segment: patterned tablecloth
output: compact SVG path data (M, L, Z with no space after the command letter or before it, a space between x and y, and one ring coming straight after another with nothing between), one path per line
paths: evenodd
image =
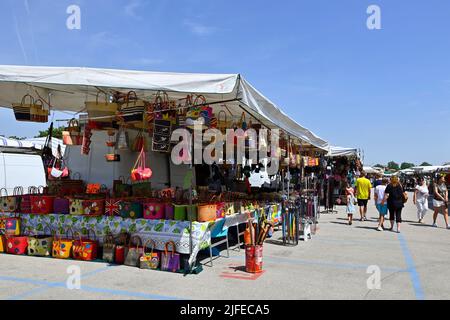
M0 213L0 217L7 217L19 215L21 219L21 229L23 234L28 235L41 235L48 234L48 230L47 226L54 230L58 236L66 234L67 230L71 229L75 234L80 232L83 236L87 236L89 230L93 230L100 243L102 243L105 235L108 234L118 235L122 232L127 232L131 234L140 236L143 242L152 239L156 244L156 249L163 250L167 242L172 241L176 244L176 252L183 254L191 254L189 261L192 265L196 259L200 250L207 249L211 243L211 230L215 223L211 222L200 223L198 222L192 222L192 254L190 250L191 246L190 235L190 221L157 220L135 219L127 219L120 217L101 216L97 217L92 217L72 215L52 214L47 215L17 214ZM247 222L249 217L249 213L237 214L225 217L224 229ZM272 219L277 218L279 212L272 212Z
M125 219L121 217L114 217L106 216L92 217L68 215L56 214L42 215L20 214L22 233L26 235L42 235L49 232L47 226L55 230L57 235L65 235L68 229L72 229L73 233L80 233L84 236L87 236L89 230L93 230L98 240L102 242L105 235L109 233L116 235L124 232L140 235L144 243L149 238L155 241L158 250L164 250L165 244L169 241L175 242L177 252L184 254L190 254L190 221L157 220L135 219ZM195 261L197 255L200 250L208 248L211 242L210 234L208 231L211 223L207 222L206 223L192 222L192 253L190 258L191 262ZM0 216L13 216L16 214L0 214Z

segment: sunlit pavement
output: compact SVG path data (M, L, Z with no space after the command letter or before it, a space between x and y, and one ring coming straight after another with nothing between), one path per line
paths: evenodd
M7 299L297 299L450 299L450 283L448 275L450 261L449 250L450 230L444 229L443 216L438 219L439 229L430 227L433 213L428 214L423 225L417 223L415 208L412 203L408 203L404 216L405 222L402 226L402 233L376 231L376 211L372 203L368 213L369 221L363 222L355 221L351 227L347 225L344 207L338 207L339 214L322 214L318 231L311 241L301 243L295 247L286 247L276 244L282 234L278 232L264 248L264 273L257 275L248 274L242 271L245 259L243 251L231 251L231 257L215 259L213 268L205 266L200 274L187 276L122 266L110 266L104 263L94 263L22 256L0 255L0 298ZM67 268L72 265L81 266L81 289L68 289L66 282L68 277ZM377 270L380 270L381 288L376 290Z

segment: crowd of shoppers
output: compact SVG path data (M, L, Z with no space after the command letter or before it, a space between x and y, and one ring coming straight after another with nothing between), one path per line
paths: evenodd
M348 218L348 224L352 226L353 220L353 216L359 209L360 221L362 222L367 221L367 215L369 200L370 202L373 188L374 203L379 215L377 230L379 231L388 230L393 231L396 225L396 232L400 234L402 221L402 212L406 203L408 202L408 194L400 181L398 176L392 176L389 180L380 176L372 183L367 177L365 172L362 172L354 187L348 184L346 188L347 200L347 207L346 211ZM417 208L417 215L418 223L422 224L431 202L434 211L432 227L437 227L437 218L439 214L443 215L447 229L450 229L448 218L448 191L446 183L445 176L439 176L429 184L424 178L417 178L417 184L414 189L413 202ZM390 226L386 230L384 223L389 213ZM431 197L432 201L428 201Z

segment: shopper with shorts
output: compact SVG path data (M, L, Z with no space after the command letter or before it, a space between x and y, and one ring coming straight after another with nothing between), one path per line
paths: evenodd
M384 229L384 224L385 218L388 212L388 208L387 204L382 204L383 201L385 197L385 191L388 183L388 179L382 179L381 184L377 186L376 187L374 193L375 204L377 209L379 213L379 222L377 230L379 231L383 231Z
M450 229L450 226L448 220L448 190L446 184L445 176L439 176L436 180L436 184L434 184L434 197L433 204L434 208L433 223L433 227L437 227L436 221L439 213L443 214L447 229Z
M372 185L370 181L366 177L366 173L362 170L360 178L357 179L356 184L357 201L358 203L361 219L361 221L367 221L366 215L367 213L367 209L368 201L370 200Z

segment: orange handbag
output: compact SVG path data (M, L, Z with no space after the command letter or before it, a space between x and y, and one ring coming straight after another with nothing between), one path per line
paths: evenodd
M81 234L82 233L78 233L78 240L73 241L73 258L77 260L89 261L96 260L97 258L98 245L98 241L96 240L96 236L94 231L88 228L88 239L82 239ZM92 231L94 235L94 239L89 239L89 231Z
M215 221L216 219L217 209L217 205L215 204L204 204L202 205L198 205L198 212L197 216L198 218L198 222L202 222Z
M7 245L6 244L6 238L5 236L0 234L0 253L4 253L6 250Z

